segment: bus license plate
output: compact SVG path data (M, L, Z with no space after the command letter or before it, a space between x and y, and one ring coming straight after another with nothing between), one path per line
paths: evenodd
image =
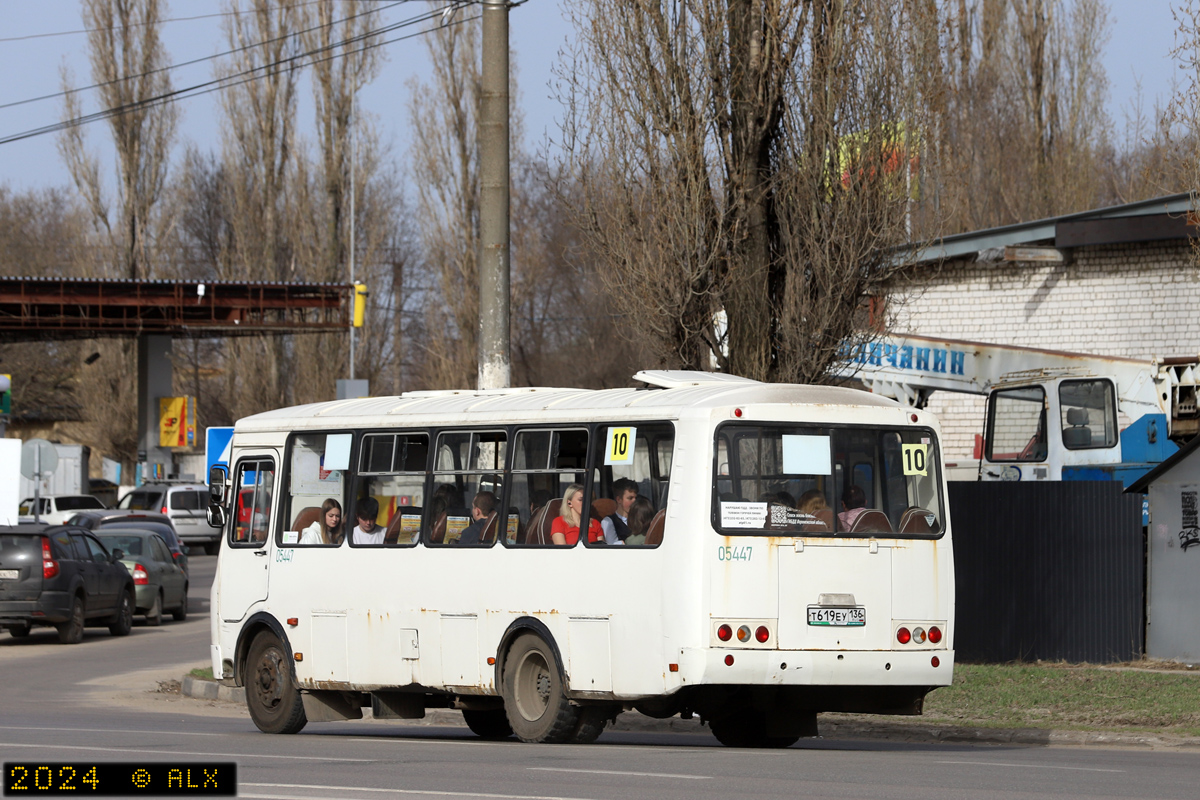
M808 625L817 626L865 626L865 607L833 607L809 606L807 610L808 614Z

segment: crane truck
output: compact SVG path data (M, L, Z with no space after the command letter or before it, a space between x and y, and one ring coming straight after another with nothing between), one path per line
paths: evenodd
M1144 360L909 335L884 337L848 347L834 374L861 381L867 389L914 407L923 407L933 391L948 391L987 396L986 422L976 447L980 480L1121 480L1126 487L1178 450L1178 445L1200 432L1197 390L1200 383L1200 355Z

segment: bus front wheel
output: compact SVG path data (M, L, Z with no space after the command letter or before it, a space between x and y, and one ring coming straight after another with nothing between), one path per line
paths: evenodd
M571 704L565 693L560 670L553 650L539 635L528 633L517 637L508 653L503 674L503 696L506 715L513 732L521 741L547 743L584 743L592 741L602 732L606 719L598 709L584 708Z
M307 723L300 692L295 684L285 648L273 633L261 632L253 641L249 650L246 668L245 691L249 713L256 726L263 732L270 733L290 734L299 732Z

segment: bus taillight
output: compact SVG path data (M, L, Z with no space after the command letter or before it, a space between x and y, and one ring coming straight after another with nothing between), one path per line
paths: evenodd
M748 625L743 625L738 628L737 635L739 641L744 643L749 641L751 637L751 630Z
M717 631L718 638L722 641L729 641L732 637L732 628L727 624L722 624Z
M911 632L905 627L901 627L897 630L896 637L900 644L908 644L912 637Z
M766 626L759 626L755 632L755 638L760 643L766 643L770 636L770 632Z
M942 638L942 633L937 626L931 626L928 631L928 638L931 643L936 644L940 642Z

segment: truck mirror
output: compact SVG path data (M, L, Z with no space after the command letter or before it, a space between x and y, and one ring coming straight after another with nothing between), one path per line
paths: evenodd
M228 476L227 470L224 466L216 465L210 468L209 479L210 503L217 505L222 505L225 499Z

